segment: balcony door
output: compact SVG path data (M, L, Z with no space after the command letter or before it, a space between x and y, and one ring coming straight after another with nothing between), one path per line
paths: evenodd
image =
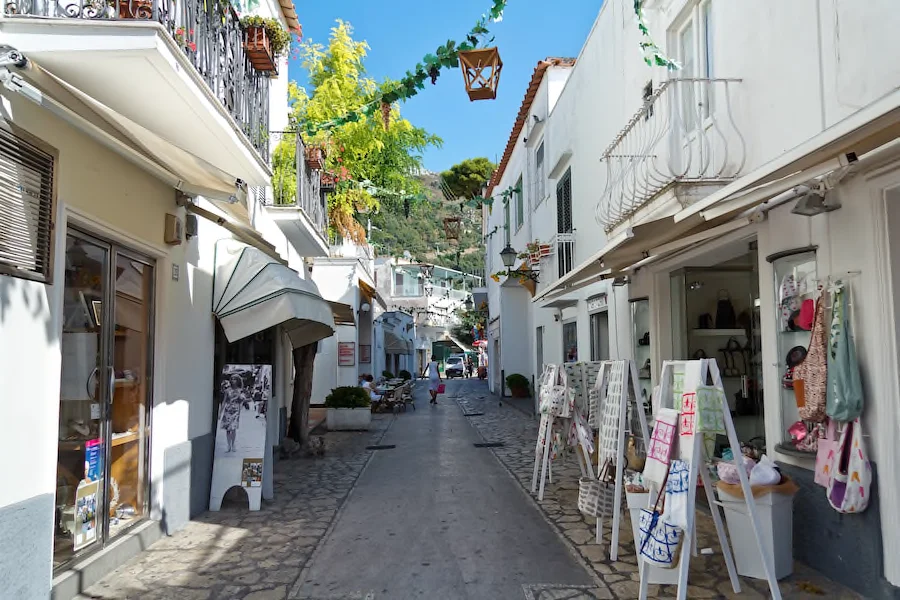
M149 259L76 230L68 230L66 238L58 456L54 542L54 567L59 567L84 552L96 549L146 516L148 505L149 400L152 380L151 365L155 263Z
M573 235L574 231L572 197L571 168L566 171L557 185L556 193L557 199L557 247L558 277L562 277L574 267L574 252Z

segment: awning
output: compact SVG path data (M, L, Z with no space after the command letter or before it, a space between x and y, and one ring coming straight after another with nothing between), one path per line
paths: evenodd
M333 335L335 324L331 305L323 299L312 281L301 279L295 271L279 263L258 249L233 240L220 240L216 245L215 271L213 289L213 312L218 318L228 340L232 342L280 324L295 348L313 343Z
M383 298L379 295L374 287L362 279L358 279L359 286L363 295L371 302L376 302L381 306L382 310L386 310L387 306Z
M331 308L335 325L354 325L355 323L353 306L333 301L326 301Z
M412 353L412 344L409 340L404 340L392 332L385 331L384 334L385 352L393 354L408 354Z
M675 221L679 222L700 214L707 220L725 217L750 208L811 179L824 175L847 164L847 154L852 153L860 157L900 137L900 90L895 90L828 128L799 145L675 215ZM735 203L727 210L711 210L725 202Z
M52 112L96 140L148 172L187 194L198 195L230 204L238 201L245 192L236 176L226 173L193 154L178 147L113 110L42 68L32 60L28 60L27 66L17 70L0 69L0 80L6 90L11 90Z

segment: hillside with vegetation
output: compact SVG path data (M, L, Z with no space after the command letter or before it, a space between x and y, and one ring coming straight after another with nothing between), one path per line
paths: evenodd
M425 200L410 203L408 217L401 211L380 211L370 215L372 226L370 240L381 256L403 257L469 272L481 272L484 268L484 250L482 236L481 209L461 208L460 203L447 201L441 188L440 175L433 173L426 173L417 177L424 189ZM463 223L459 244L447 239L444 229L443 218L462 215Z

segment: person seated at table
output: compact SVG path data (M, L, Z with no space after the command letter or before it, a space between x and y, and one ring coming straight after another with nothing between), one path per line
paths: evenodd
M383 396L378 394L377 394L374 384L373 386L374 377L370 374L364 375L364 381L362 387L368 391L370 398L371 403L378 403L383 400Z

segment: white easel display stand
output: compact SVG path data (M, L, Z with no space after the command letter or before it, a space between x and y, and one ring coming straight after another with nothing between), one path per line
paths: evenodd
M714 498L710 474L705 466L708 459L702 433L694 433L691 445L691 458L689 462L689 484L687 500L687 513L693 524L696 519L696 491L698 474L702 480L734 592L739 594L741 589L730 547L727 540L719 507ZM740 444L737 437L727 400L723 393L722 398L723 420L750 518L773 600L781 600L782 596L775 575L774 556L766 554L763 543L761 528L747 473L741 464ZM704 385L708 374L712 376L714 386L720 390L724 389L715 359L702 359L693 361L667 361L663 363L660 387L660 408L675 408L672 383L674 371L678 369L685 373L683 392L695 391L699 385ZM677 600L686 600L691 552L689 548L696 550L696 527L685 529L680 555ZM647 573L649 565L640 558L639 567L641 582L639 600L647 600L649 578ZM679 415L679 430L682 423L687 413ZM678 444L680 431L673 442L673 450ZM651 489L650 498L654 498L655 490ZM687 375L688 371L693 372L693 376Z
M602 364L595 383L595 390L599 391L600 423L600 433L597 468L598 477L607 458L616 462L614 507L611 526L610 559L616 562L619 542L619 529L622 510L621 505L624 487L624 462L626 435L630 429L628 417L630 404L634 415L639 422L642 437L646 444L649 437L645 414L642 406L638 404L640 396L637 369L633 360L620 360L616 361L606 361ZM596 523L596 544L602 544L603 517L598 517ZM633 396L629 396L629 386Z
M563 416L557 416L554 411L542 412L535 452L535 461L534 465L531 492L537 492L539 500L543 500L546 480L552 481L551 449L553 444L553 426L557 418L568 419L573 419L583 454L578 457L582 476L593 475L590 463L589 441L584 439L578 424L585 421L576 417L577 407L571 407L572 415L565 411ZM539 388L541 404L548 395L554 393L554 387L565 387L565 394L563 405L567 408L569 404L570 392L568 385L568 379L564 366L552 365L545 365ZM568 437L568 428L565 433Z

